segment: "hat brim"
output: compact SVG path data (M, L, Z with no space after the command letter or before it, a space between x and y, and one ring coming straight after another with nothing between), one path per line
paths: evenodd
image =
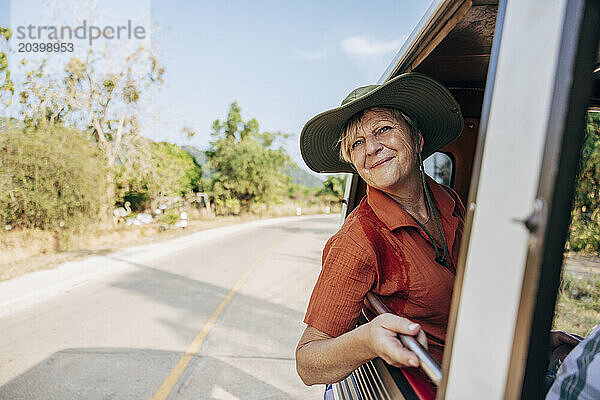
M463 119L459 105L450 92L441 84L428 76L418 73L405 73L386 82L377 88L345 105L320 113L305 124L300 136L300 146L301 154L307 166L313 171L330 173L345 172L351 173L356 172L352 165L339 159L339 140L343 127L350 118L358 112L371 107L393 107L397 108L414 120L423 136L424 144L422 155L424 159L448 144L459 136L463 128Z

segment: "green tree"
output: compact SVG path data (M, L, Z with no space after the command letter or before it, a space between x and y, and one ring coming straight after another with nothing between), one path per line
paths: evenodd
M154 161L155 174L158 178L157 185L160 189L161 195L178 195L182 196L193 191L198 191L198 184L202 175L202 170L196 163L191 155L179 146L165 142L152 143L153 152L152 157Z
M152 201L159 198L169 196L183 196L193 191L198 191L198 186L202 176L202 170L196 163L191 155L179 146L165 142L158 143L146 141L146 145L149 154L145 166L124 164L118 170L116 178L116 202L123 204L126 200L130 202L133 209L138 211L149 207ZM135 158L132 162L139 162Z
M268 205L280 200L287 189L288 178L283 172L284 168L290 163L289 157L283 148L276 148L276 143L288 136L280 133L259 132L259 124L255 118L245 122L241 118L241 109L235 101L230 106L226 121L215 120L213 124L212 140L207 155L210 166L215 172L212 178L212 188L219 213L228 213L237 204L243 211L248 212L255 205L263 203Z
M84 59L73 57L63 66L63 73L49 76L44 73L46 60L33 67L27 66L28 70L22 88L19 92L22 116L27 126L42 127L59 123L87 131L103 155L107 165L108 197L116 201L115 182L116 175L123 175L123 168L140 168L136 171L126 171L125 175L146 176L153 172L145 169L153 167L149 157L148 145L139 134L139 125L136 117L140 110L140 100L144 91L161 83L164 71L153 52L143 47L139 47L135 50L124 54L116 65L109 49L102 51L90 48ZM111 207L107 207L103 213L108 214Z
M589 112L587 116L587 128L581 155L572 213L572 220L570 230L569 247L575 251L581 251L596 252L600 251L600 112Z
M64 66L64 74L53 77L44 76L44 62L27 72L23 90L20 94L24 119L33 125L68 121L77 127L88 129L101 150L106 154L107 162L111 165L129 156L128 152L136 142L136 136L139 130L136 116L142 91L161 82L164 70L151 50L140 47L134 51L125 55L121 61L118 69L112 70L105 68L105 60L110 54L90 49L85 59L74 57Z
M11 74L8 68L8 58L7 54L0 50L0 93L4 91L9 91L11 94L14 93L14 87L13 83L11 79ZM8 28L4 28L0 26L0 37L3 37L7 42L12 36L12 31Z
M346 175L330 175L323 183L322 187L317 193L318 196L323 196L327 200L333 202L339 202L344 198L345 188L347 177Z
M108 200L106 194L107 186L105 165L101 154L84 132L66 128L46 126L41 128L11 129L0 135L0 200L0 223L19 227L49 229L72 228L98 221L100 210L107 206Z

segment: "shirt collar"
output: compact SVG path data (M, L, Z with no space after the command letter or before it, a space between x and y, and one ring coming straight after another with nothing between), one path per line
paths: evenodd
M410 226L419 227L409 214L395 201L381 190L367 186L367 201L370 206L379 219L384 223L389 230L393 230L405 226ZM443 218L449 222L455 207L455 202L451 195L439 184L426 175L426 179L428 184L434 201L441 213Z

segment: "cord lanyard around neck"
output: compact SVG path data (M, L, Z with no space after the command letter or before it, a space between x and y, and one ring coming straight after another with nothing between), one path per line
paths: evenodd
M421 172L422 181L426 199L427 206L433 214L435 226L441 240L443 248L443 255L440 259L437 249L437 245L431 234L427 230L424 225L423 225L413 217L413 218L421 227L426 233L434 245L436 256L435 261L447 268L450 266L447 259L448 254L448 250L445 238L445 234L442 223L439 219L432 202L429 187L426 183L425 174L423 170L423 166L420 151L417 157L419 157Z
M394 200L413 220L426 234L430 240L433 245L436 256L435 261L444 267L449 268L450 266L447 260L448 251L443 231L443 225L441 230L438 222L438 218L433 206L430 204L431 200L428 194L428 190L427 186L424 186L424 190L426 194L426 201L430 214L433 213L434 220L442 245L442 249L439 249L437 243L431 234L423 224L419 221L409 212L405 208L401 203L394 199ZM443 250L443 254L440 254L440 250Z
M417 220L412 214L405 209L403 205L394 199L406 213L410 215L415 222L426 234L433 245L436 256L435 261L446 268L450 269L450 265L447 259L448 255L448 250L443 229L443 225L438 221L438 217L429 192L429 188L426 182L421 150L419 146L419 140L418 129L415 123L412 123L410 127L415 143L415 151L417 158L419 170L421 177L423 190L425 195L425 201L429 212L434 218L434 222L442 244L443 254L440 255L439 249L435 240L431 234L422 223Z

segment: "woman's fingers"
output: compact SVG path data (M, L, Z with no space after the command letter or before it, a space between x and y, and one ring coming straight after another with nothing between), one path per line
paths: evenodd
M419 360L413 352L404 347L397 337L397 333L408 335L415 336L419 342L427 348L427 343L425 335L418 324L414 323L408 319L391 314L382 314L372 320L369 324L371 324L371 345L375 353L389 364L398 367L404 367L408 366L415 367L419 366Z
M411 335L416 335L420 330L420 325L411 321L407 319L390 313L385 313L387 314L382 314L375 318L373 321L379 320L379 324L384 328L394 332L399 333Z
M381 353L379 356L389 364L396 367L418 367L420 364L418 357L411 351L404 347L396 337L386 337L382 339Z

